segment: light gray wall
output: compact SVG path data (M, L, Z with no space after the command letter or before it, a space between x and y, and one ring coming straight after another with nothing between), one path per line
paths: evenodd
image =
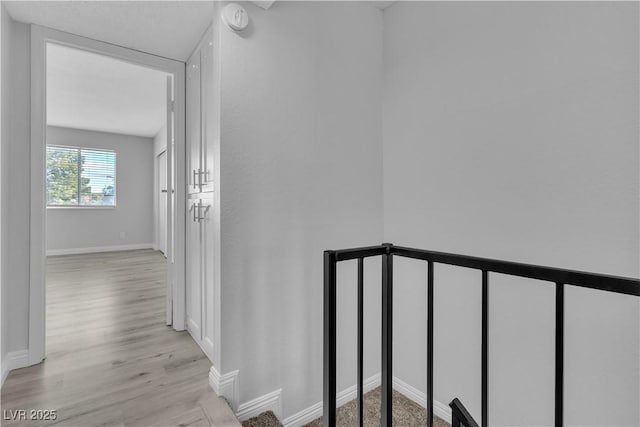
M1 54L0 69L0 98L1 102L0 111L0 236L0 326L0 367L6 359L9 329L8 328L8 300L6 295L8 283L7 276L8 272L7 265L7 239L1 236L7 236L8 227L7 215L2 212L8 205L7 191L8 185L8 168L9 164L7 153L9 138L9 126L11 121L10 114L10 102L9 98L10 88L10 68L11 60L10 56L11 40L11 19L4 5L0 3L1 35L1 43L0 50Z
M116 151L116 208L101 209L63 208L48 208L46 222L47 236L47 250L73 249L146 244L151 246L154 241L154 208L153 199L154 180L153 139L126 135L72 129L48 126L47 131L47 143L55 145L67 145L100 149L108 149ZM120 237L121 232L125 233L124 237Z
M10 108L8 108L9 127L2 137L4 167L2 172L7 179L2 179L4 201L11 201L3 204L3 224L2 243L5 249L3 257L6 266L11 266L3 279L5 307L6 311L5 319L10 319L6 326L6 350L10 352L28 349L29 247L30 170L30 33L28 25L11 21L7 34L3 34L3 66L5 58L9 56L8 73L9 81L3 82L9 86L7 99L3 90L3 102L9 102ZM4 35L8 35L6 46Z
M157 156L167 149L167 137L166 133L167 129L165 124L158 132L153 139L153 152L154 156Z
M638 3L543 2L485 3L401 2L384 11L384 240L404 245L626 276L638 277L639 263L638 39ZM637 299L568 287L566 294L565 412L567 425L639 425L639 312ZM553 420L554 285L492 276L490 334L490 425L551 425ZM459 396L477 418L480 414L480 273L435 266L435 398L444 403ZM425 390L425 267L416 263L396 262L396 308L395 371L403 380Z
M370 6L340 2L282 2L265 11L249 3L243 3L251 17L251 25L241 36L222 27L221 178L222 326L222 373L239 368L240 402L244 402L282 387L285 418L322 400L322 258L324 249L380 243L382 226L381 127L382 39L382 12ZM355 384L355 307L355 265L350 263L339 268L339 390ZM379 371L379 261L367 265L367 319L365 376Z

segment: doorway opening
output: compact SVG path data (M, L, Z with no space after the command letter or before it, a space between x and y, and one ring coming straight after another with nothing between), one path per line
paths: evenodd
M156 186L165 190L170 186L167 162L167 130L172 128L167 111L172 95L167 89L169 74L102 55L52 43L46 45L46 163L47 331L47 341L52 351L71 348L82 349L82 342L92 343L95 336L101 336L104 345L110 345L109 337L118 340L123 330L140 321L139 316L166 315L165 324L172 324L171 311L162 305L171 306L171 294L167 274L166 255L172 242L166 240L168 200L153 191ZM156 151L161 151L160 162L153 157ZM138 305L135 300L142 297L147 304ZM136 307L132 316L127 316L132 307Z
M30 363L35 364L45 357L48 337L54 351L73 346L67 340L85 342L130 328L143 320L134 317L157 320L178 330L184 330L184 266L182 233L173 233L184 222L183 199L180 159L184 157L183 81L184 64L178 62L32 25L32 190L31 233L32 237L29 354Z

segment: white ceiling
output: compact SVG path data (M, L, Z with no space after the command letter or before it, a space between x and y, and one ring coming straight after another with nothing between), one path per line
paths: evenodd
M149 137L156 135L166 121L166 73L161 72L100 55L49 43L47 50L47 121L48 125Z
M185 62L212 21L214 10L214 1L209 0L191 1L122 1L100 0L33 1L29 0L17 1L1 0L14 20L26 23L33 23L82 36ZM373 0L366 2L382 10L390 6L396 1ZM275 1L255 1L254 3L268 9Z
M213 13L213 1L8 1L2 0L13 19L24 23L33 23L90 38L185 62L212 21Z

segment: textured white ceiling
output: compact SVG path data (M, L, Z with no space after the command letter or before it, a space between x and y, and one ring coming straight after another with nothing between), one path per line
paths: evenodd
M47 50L47 121L48 125L150 137L154 136L161 128L166 120L166 73L161 72L100 55L49 43Z
M90 38L185 62L201 37L211 23L213 15L213 1L8 1L2 0L13 19L21 22L33 23Z

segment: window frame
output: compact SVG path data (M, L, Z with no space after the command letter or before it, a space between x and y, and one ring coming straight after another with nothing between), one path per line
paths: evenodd
M78 151L78 162L80 162L83 150L86 151L102 152L113 153L114 157L114 169L113 176L115 191L114 201L113 205L86 205L80 204L81 196L80 191L81 187L80 182L82 175L80 164L78 166L78 181L77 185L78 199L78 204L72 205L57 205L48 203L48 187L46 183L46 172L45 175L45 197L46 209L52 209L56 210L61 209L116 209L118 197L117 194L117 154L116 150L112 149L70 145L58 144L45 144L45 171L47 168L46 150L50 147L69 149L73 149Z

